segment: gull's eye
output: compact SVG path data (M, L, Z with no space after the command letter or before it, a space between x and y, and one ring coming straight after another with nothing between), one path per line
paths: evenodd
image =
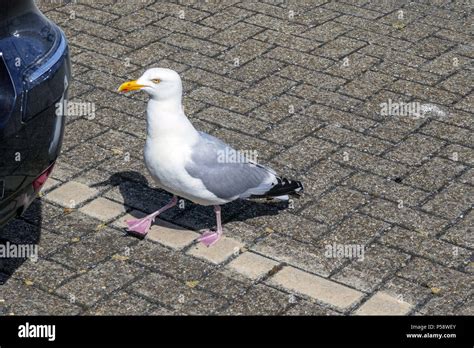
M151 81L156 84L158 84L160 81L160 79L152 79Z

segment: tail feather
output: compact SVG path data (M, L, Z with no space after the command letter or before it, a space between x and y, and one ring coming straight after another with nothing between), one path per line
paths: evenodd
M252 195L251 198L259 198L278 197L288 195L294 196L298 196L302 193L304 189L303 184L299 181L295 181L284 178L277 177L277 183L272 185L271 189L263 194L259 195Z

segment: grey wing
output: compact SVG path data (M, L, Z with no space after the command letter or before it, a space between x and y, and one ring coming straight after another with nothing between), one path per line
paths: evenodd
M246 198L252 195L261 195L268 191L277 181L275 173L270 169L248 160L242 160L244 156L217 138L205 133L200 132L201 137L198 143L193 149L190 162L186 164L185 169L192 177L200 179L208 190L220 198L225 199Z

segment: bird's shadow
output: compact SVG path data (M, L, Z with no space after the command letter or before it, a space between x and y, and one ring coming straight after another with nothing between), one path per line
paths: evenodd
M118 188L123 200L124 205L132 208L130 214L138 219L144 214L136 214L134 210L142 211L148 213L157 210L169 202L173 195L159 188L150 188L147 178L141 174L135 171L124 171L112 174L106 181L91 185L95 187L106 185L114 186ZM215 227L216 223L215 214L212 206L202 206L187 200L181 200L176 207L172 208L160 215L160 219L195 230L209 229ZM238 200L228 203L222 206L222 221L224 225L234 221L244 221L261 216L276 215L281 211L288 207L288 202L280 201L269 201L261 200L257 201L249 200ZM139 192L143 192L142 196Z

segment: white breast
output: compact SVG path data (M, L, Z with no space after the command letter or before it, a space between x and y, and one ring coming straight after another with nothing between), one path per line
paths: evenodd
M183 144L181 139L169 135L158 138L147 139L144 153L145 163L151 175L159 186L169 192L202 205L209 205L222 204L228 202L217 197L206 189L201 180L191 177L185 169L186 164L190 157L191 150L189 144Z

